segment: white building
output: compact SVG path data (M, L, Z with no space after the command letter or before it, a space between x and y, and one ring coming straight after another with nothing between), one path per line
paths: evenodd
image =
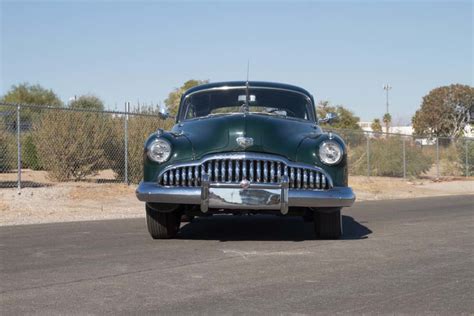
M412 135L413 133L413 128L410 124L406 126L390 126L389 129L389 133L395 134ZM373 131L371 127L372 122L359 122L358 124L362 129L363 130L367 132L373 132ZM382 126L382 130L385 134L386 130L384 125L381 121Z
M412 125L407 125L405 126L390 126L389 129L389 133L396 134L409 135L413 135L414 131ZM474 126L471 124L467 124L465 128L464 129L464 137L474 138ZM358 124L364 131L369 132L373 132L371 126L372 122L359 122ZM382 126L382 131L384 132L386 131L383 122L381 122Z

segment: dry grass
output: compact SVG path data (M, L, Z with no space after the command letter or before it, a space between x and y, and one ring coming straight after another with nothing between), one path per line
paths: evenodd
M74 186L73 186L69 192L68 196L71 200L75 201L90 200L97 200L99 196L100 200L111 200L119 198L125 196L133 196L135 187L120 183L116 184L109 184L91 185L87 183L78 183Z

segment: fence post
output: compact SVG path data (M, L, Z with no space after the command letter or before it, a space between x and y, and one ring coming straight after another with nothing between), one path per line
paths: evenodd
M20 138L21 134L20 135L21 131L20 123L21 125L20 116L20 112L21 108L19 103L17 106L17 134L17 186L18 194L21 194L21 171L22 167L21 158L21 142Z
M403 142L403 178L406 179L406 142L405 137L402 138Z
M370 136L369 138L370 134L368 132L366 137L367 139L366 151L367 159L367 177L370 178Z
M468 138L465 138L465 163L466 173L466 177L469 177L469 161L468 148L469 150L468 143Z
M437 178L438 180L440 176L439 165L439 138L437 135L436 142L436 166L437 174Z
M130 104L131 103L127 102L125 104L125 108L124 129L124 177L124 181L127 185L129 184L128 177L128 115Z

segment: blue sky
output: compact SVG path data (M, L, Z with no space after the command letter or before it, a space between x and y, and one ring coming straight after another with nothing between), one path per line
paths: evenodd
M381 117L385 111L385 96L382 86L388 81L393 87L390 94L393 121L408 122L420 104L422 97L435 87L452 83L473 84L473 5L471 1L373 2L340 1L324 2L157 2L71 2L67 1L43 2L3 1L1 5L1 95L13 85L22 82L38 83L57 92L65 102L73 95L92 93L103 99L108 107L122 109L125 101L155 103L163 101L170 90L191 78L218 81L245 79L247 62L250 58L250 79L276 81L299 85L312 92L317 100L330 100L332 104L344 104L364 120Z

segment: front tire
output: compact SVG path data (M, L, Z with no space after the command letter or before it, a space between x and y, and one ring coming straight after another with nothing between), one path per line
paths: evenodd
M313 216L314 214L314 223L315 233L318 238L323 239L339 239L342 235L342 227L341 208L327 208L325 209L315 210Z
M305 210L304 215L302 217L304 222L307 223L314 222L314 211L312 209L308 208L309 209Z
M181 216L180 212L177 210L170 212L160 212L153 209L150 206L146 205L146 215L147 227L150 234L153 239L167 239L174 238L177 234L179 229Z

